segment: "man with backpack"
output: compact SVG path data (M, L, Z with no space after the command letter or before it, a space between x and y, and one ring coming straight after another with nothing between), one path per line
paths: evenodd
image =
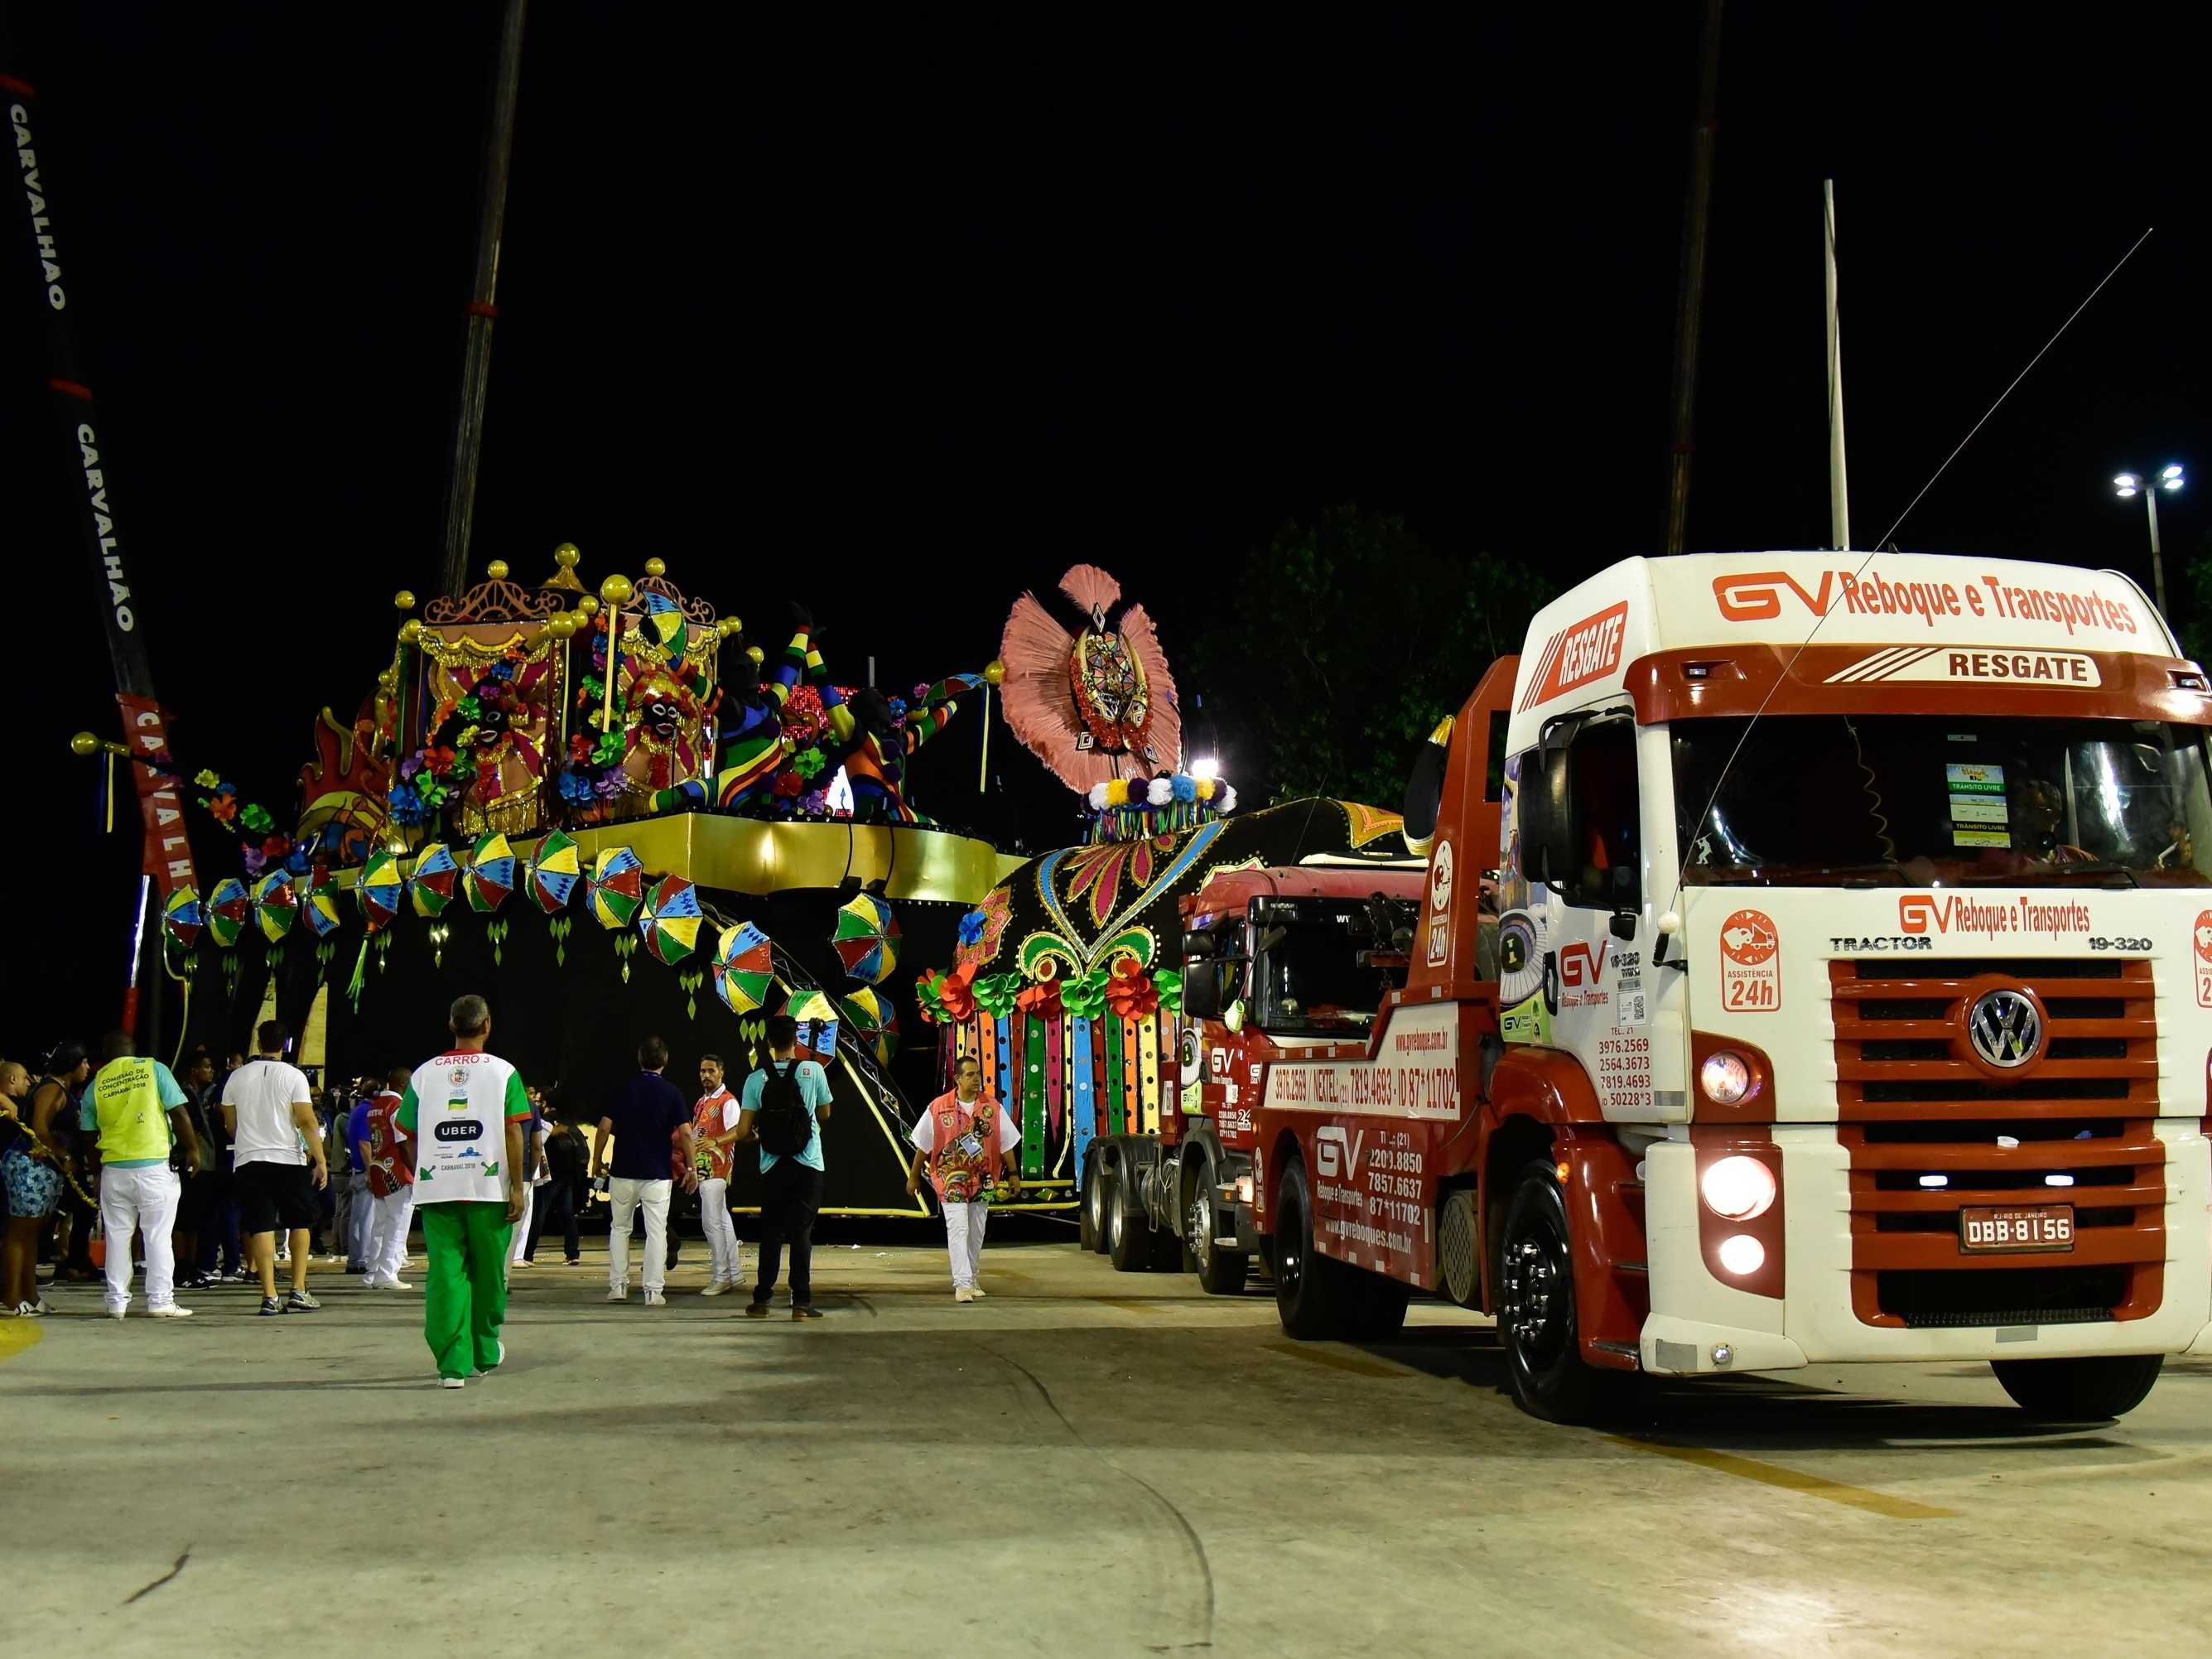
M763 1234L755 1290L745 1312L748 1317L766 1318L780 1267L782 1247L790 1245L790 1290L793 1320L820 1318L811 1302L810 1234L821 1201L823 1167L819 1125L830 1115L832 1096L825 1073L818 1063L797 1058L797 1022L787 1014L778 1014L766 1023L772 1060L746 1079L736 1139L757 1139L762 1177Z

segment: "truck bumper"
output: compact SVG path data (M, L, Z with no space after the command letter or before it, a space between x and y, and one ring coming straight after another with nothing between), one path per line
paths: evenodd
M1643 1370L1650 1374L1686 1376L1800 1368L1808 1364L1807 1357L1796 1342L1780 1334L1654 1314L1646 1319L1640 1335L1639 1355Z

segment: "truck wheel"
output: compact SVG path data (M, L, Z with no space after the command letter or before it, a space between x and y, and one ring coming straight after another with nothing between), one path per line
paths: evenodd
M2133 1409L2148 1395L2160 1373L2164 1356L2153 1355L1994 1361L1991 1365L1997 1380L2012 1399L2030 1416L2051 1422L2081 1423L2116 1418Z
M1285 1333L1298 1340L1334 1340L1346 1334L1351 1324L1350 1268L1320 1255L1314 1248L1310 1190L1302 1164L1293 1160L1283 1171L1275 1212L1274 1274L1279 1318Z
M1094 1157L1088 1163L1079 1224L1082 1248L1103 1255L1108 1249L1108 1210L1113 1200L1112 1173L1103 1158Z
M1079 1249L1094 1253L1099 1247L1096 1193L1099 1165L1096 1159L1086 1158L1081 1174L1078 1213Z
M1115 1270L1125 1273L1146 1272L1153 1267L1157 1250L1155 1230L1142 1210L1132 1210L1130 1196L1121 1192L1118 1180L1108 1192L1105 1206L1106 1253Z
M1212 1171L1210 1161L1201 1162L1186 1218L1189 1248L1194 1259L1195 1271L1202 1289L1212 1295L1241 1295L1249 1277L1250 1263L1249 1253L1219 1246L1216 1242L1216 1215L1212 1199Z
M1552 1164L1540 1159L1524 1167L1513 1189L1503 1229L1498 1316L1513 1394L1521 1407L1536 1418L1567 1425L1597 1420L1622 1403L1632 1376L1590 1367L1580 1355L1571 1228Z

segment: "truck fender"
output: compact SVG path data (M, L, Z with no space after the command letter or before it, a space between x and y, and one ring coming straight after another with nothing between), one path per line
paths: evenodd
M1493 1073L1488 1106L1492 1152L1483 1161L1487 1177L1480 1187L1486 1277L1493 1273L1504 1200L1519 1170L1548 1143L1575 1234L1577 1299L1580 1342L1585 1363L1608 1369L1635 1370L1641 1328L1649 1307L1647 1249L1634 1163L1605 1121L1593 1086L1580 1061L1562 1051L1516 1045L1499 1060ZM1486 1304L1495 1304L1486 1284Z

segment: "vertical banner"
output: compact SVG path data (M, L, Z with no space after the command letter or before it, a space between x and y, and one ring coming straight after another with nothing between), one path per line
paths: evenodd
M1055 1017L1044 1022L1046 1042L1046 1101L1048 1131L1050 1140L1055 1145L1059 1141L1063 1115L1065 1062L1064 1022L1060 1017Z
M1125 1115L1130 1133L1142 1133L1143 1110L1139 1073L1139 1060L1138 1022L1133 1016L1119 1020L1121 1038L1120 1055L1121 1068L1120 1084L1125 1105Z
M1089 1017L1077 1016L1071 1020L1072 1085L1070 1091L1073 1155L1072 1173L1080 1182L1088 1146L1096 1133L1096 1095L1093 1085L1092 1021Z
M1022 1019L1024 1044L1022 1122L1022 1173L1024 1179L1042 1177L1044 1166L1046 1057L1046 1021L1018 1012L1015 1017Z
M1014 1072L1011 1050L1010 1015L1000 1015L994 1020L994 1053L995 1056L994 1095L1002 1110L1012 1112L1014 1105Z
M1122 1087L1122 1054L1123 1021L1109 1012L1102 1018L1105 1034L1103 1077L1107 1133L1116 1136L1129 1132L1124 1109L1125 1097Z
M1142 1103L1142 1119L1145 1133L1157 1134L1160 1128L1160 1087L1158 1018L1154 1016L1144 1016L1138 1022L1139 1085Z

